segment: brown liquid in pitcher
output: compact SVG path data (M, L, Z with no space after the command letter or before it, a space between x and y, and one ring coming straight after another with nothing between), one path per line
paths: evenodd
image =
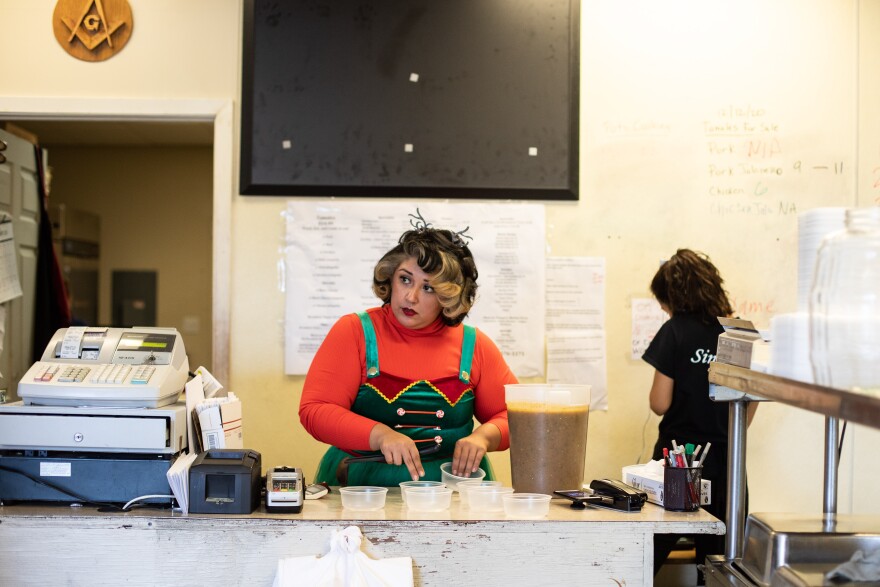
M522 402L512 402L507 404L510 430L512 483L515 491L551 494L554 490L580 489L583 482L589 407L585 405L575 406L559 406Z

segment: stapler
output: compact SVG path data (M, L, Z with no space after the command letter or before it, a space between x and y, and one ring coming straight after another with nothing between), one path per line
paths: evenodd
M624 511L640 511L643 505L647 500L647 494L644 492L622 482L617 480L607 479L598 479L591 482L590 487L594 493L594 497L600 498L603 502L596 504Z
M582 509L589 505L593 505L628 512L636 512L641 510L642 506L647 500L647 494L618 480L604 479L591 481L590 488L591 492L579 490L554 491L554 493L572 501L571 508Z

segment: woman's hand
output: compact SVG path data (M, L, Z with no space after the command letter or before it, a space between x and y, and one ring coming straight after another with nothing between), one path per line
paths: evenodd
M380 451L385 457L387 463L398 465L405 464L413 480L417 480L425 474L415 442L407 436L397 432L386 425L377 423L371 431L369 440L371 449Z
M477 428L472 434L457 441L455 446L452 463L452 474L467 477L478 469L482 459L487 452L497 447L500 442L501 436L499 429L492 424L485 424Z

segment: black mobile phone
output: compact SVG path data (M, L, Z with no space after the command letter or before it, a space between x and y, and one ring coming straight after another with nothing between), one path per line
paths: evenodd
M582 509L589 505L630 512L640 511L647 495L621 482L616 482L609 480L600 480L591 482L591 492L580 490L566 490L554 491L554 493L572 501L571 507L575 509Z

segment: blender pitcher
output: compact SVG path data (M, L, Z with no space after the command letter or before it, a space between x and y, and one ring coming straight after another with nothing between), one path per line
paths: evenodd
M554 490L580 489L583 484L591 385L541 384L507 384L505 388L510 434L510 451L512 484L517 492L552 494Z

